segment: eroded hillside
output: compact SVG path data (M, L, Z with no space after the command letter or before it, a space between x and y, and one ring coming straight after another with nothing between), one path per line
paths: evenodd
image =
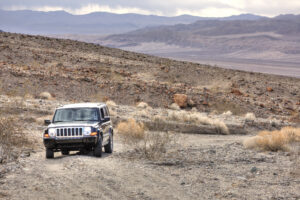
M216 111L220 113L229 110L238 115L253 111L257 116L266 117L278 115L290 120L299 120L300 89L300 79L294 78L231 70L186 62L182 62L129 52L97 45L68 40L54 39L45 37L6 33L0 33L0 60L1 72L0 77L2 94L15 94L20 96L28 94L35 96L44 91L50 91L57 99L83 101L96 101L111 99L120 104L133 105L137 102L143 101L148 103L153 107L168 107L173 101L173 94L180 93L188 95L190 108L195 107L200 111Z

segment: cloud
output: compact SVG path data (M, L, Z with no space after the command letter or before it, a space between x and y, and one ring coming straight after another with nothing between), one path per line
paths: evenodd
M83 0L15 0L4 1L4 0L0 2L0 9L11 10L21 10L25 9L43 11L49 11L64 10L73 14L86 14L92 12L111 12L120 14L125 13L153 14L158 15L172 16L184 14L189 14L206 17L220 17L245 13L250 13L268 16L273 16L281 14L286 14L290 13L295 14L300 14L300 0L290 0L286 1L280 0L221 0L170 0L166 1L156 0Z
M93 12L108 12L120 14L131 13L137 13L147 15L154 14L158 15L162 15L162 13L157 11L158 12L155 12L148 10L143 9L135 7L123 7L121 6L111 7L108 5L89 4L87 5L77 9L68 9L65 11L78 15L87 14Z

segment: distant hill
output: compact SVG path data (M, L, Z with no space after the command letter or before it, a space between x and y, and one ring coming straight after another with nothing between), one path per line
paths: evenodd
M200 20L191 24L182 24L167 26L149 27L124 34L113 35L103 38L99 43L103 45L119 48L127 50L160 56L199 62L206 62L210 64L219 64L217 65L239 68L238 66L245 68L250 65L258 71L264 68L259 65L263 65L268 68L278 66L278 73L287 73L286 67L292 71L292 68L298 71L300 64L300 15L281 15L274 18L262 18L255 20ZM231 19L235 18L234 15Z
M234 16L226 18L206 18L187 15L172 17L167 17L151 15L129 14L116 14L104 12L97 12L84 15L73 15L63 11L45 12L31 11L27 10L19 11L8 11L0 10L0 28L7 30L9 32L13 32L35 34L40 34L44 35L49 34L82 34L105 35L123 33L143 28L164 25L187 24L195 22L198 20L209 20L220 19L225 20L240 19L255 20L263 18L259 16L248 14L238 16Z
M228 21L220 20L200 20L194 23L190 24L182 24L170 26L149 27L135 31L125 34L109 36L105 39L110 39L123 42L128 41L129 43L136 42L161 42L186 46L202 46L203 43L200 40L198 43L198 39L205 37L218 36L233 35L248 34L263 33L270 32L282 35L292 35L296 36L300 34L300 20L295 20L300 16L288 17L280 17L280 16L273 19L247 20L232 20Z

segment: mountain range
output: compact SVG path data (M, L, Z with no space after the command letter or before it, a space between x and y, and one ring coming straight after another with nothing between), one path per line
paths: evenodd
M100 44L132 51L150 54L159 56L210 64L216 64L222 66L238 69L250 70L262 72L274 73L284 75L300 76L300 15L281 15L273 18L262 18L255 20L202 20L189 24L181 24L166 26L149 27L123 34L112 35L102 38Z
M151 15L129 14L116 14L104 12L98 12L82 15L73 15L64 11L43 12L26 10L16 11L10 11L0 10L0 29L8 32L12 32L32 34L39 34L43 35L50 34L73 34L96 35L106 35L119 33L123 33L143 28L164 25L187 24L195 22L199 20L212 20L216 19L225 20L234 20L239 19L256 20L264 17L248 14L223 18L207 18L188 15L184 15L172 17L168 17Z

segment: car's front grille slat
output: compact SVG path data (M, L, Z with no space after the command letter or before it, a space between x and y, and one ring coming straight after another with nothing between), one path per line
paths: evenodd
M83 133L82 127L73 127L71 128L57 128L56 131L56 137L62 138L67 137L81 137L83 136L82 132Z

